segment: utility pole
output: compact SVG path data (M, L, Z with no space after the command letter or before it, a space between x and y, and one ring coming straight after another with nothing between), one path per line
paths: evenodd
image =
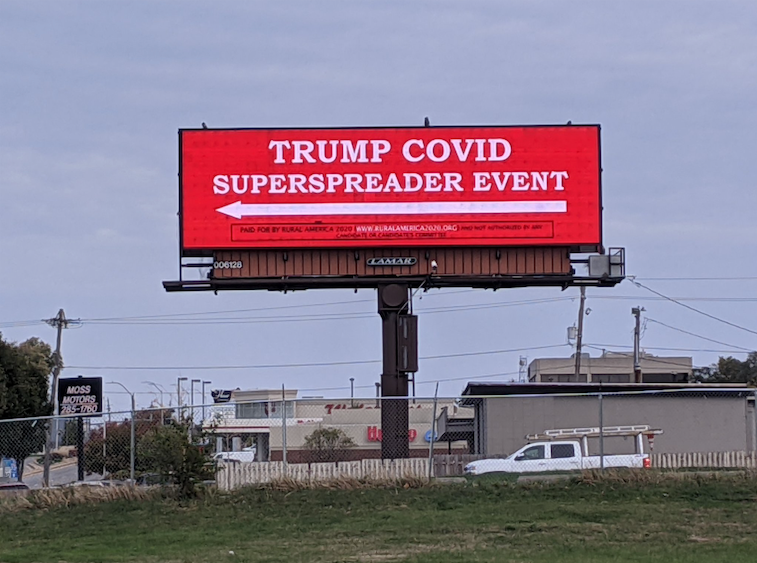
M48 426L47 435L47 441L45 451L43 467L43 482L45 487L49 487L49 479L52 448L58 448L59 435L58 426L58 403L57 399L58 381L62 367L62 357L61 353L62 335L63 328L68 328L69 323L78 321L69 321L66 317L63 309L60 309L55 318L45 320L46 323L57 330L56 347L53 357L54 365L53 367L51 389L51 399L54 409L53 413L54 417Z
M640 342L641 312L646 310L642 307L634 307L631 312L635 317L634 342L634 383L642 383L642 377L640 361Z
M575 380L577 384L580 378L582 345L583 325L585 298L585 286L580 286L580 302L578 318L578 324L576 342Z

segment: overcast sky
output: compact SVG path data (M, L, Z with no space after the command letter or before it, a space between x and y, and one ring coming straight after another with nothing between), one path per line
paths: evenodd
M63 335L64 376L97 375L124 383L145 407L154 398L147 380L174 390L179 376L209 380L214 388L299 388L302 395L349 395L349 377L354 377L358 395L371 396L380 371L380 324L373 291L326 290L284 294L261 292L166 294L160 282L178 277L178 129L207 123L210 127L417 126L428 116L432 125L482 125L600 123L602 128L604 244L627 248L628 273L653 290L749 330L729 326L661 298L626 281L614 289L589 289L584 340L593 356L605 349L626 350L632 345L632 306L643 305L649 318L642 344L651 353L691 355L698 366L757 347L755 233L757 158L757 3L752 1L610 2L472 1L136 2L2 1L0 13L0 332L15 342L37 335L54 345L56 331L41 322L64 308L67 316L84 322ZM505 381L517 376L519 357L569 357L565 328L576 323L578 289L516 289L497 291L433 290L419 300L421 369L417 375L419 395L430 395L438 379L441 394L456 395L469 380ZM98 323L93 319L177 315L188 324ZM224 369L228 367L372 361L350 365ZM114 408L125 408L129 401L113 386L106 386ZM715 343L668 328L661 323L722 342ZM215 324L196 324L197 319L224 318ZM433 356L472 353L453 359Z

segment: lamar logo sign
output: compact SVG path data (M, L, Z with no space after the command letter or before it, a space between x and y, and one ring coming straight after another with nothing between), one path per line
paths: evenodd
M411 266L416 264L417 260L415 257L376 257L367 259L367 266Z

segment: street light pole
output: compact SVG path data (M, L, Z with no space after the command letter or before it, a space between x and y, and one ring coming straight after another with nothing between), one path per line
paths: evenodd
M204 426L205 418L205 411L206 407L205 406L207 402L206 399L205 386L211 384L211 381L202 381L202 423Z
M181 382L187 380L187 377L177 377L177 385L178 405L177 418L180 422L183 416L182 413L182 399Z
M190 383L190 387L191 391L190 392L191 398L190 402L191 408L191 416L192 426L195 422L194 397L195 393L194 388L195 383L199 383L202 381L199 379L192 379Z
M149 381L143 381L143 384L146 384L151 385L157 389L160 395L160 404L161 408L164 407L163 393L163 389L156 384L156 383Z
M135 446L136 448L135 439L135 395L127 389L124 385L119 382L112 381L108 383L118 385L124 389L130 396L131 400L131 421L130 444L130 480L132 487L135 483Z

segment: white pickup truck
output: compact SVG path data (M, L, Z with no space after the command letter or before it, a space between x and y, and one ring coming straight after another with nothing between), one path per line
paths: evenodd
M604 435L609 438L615 436L635 436L636 454L604 455L602 460L599 455L588 455L588 437L596 437L599 433L599 429L580 429L552 430L540 435L527 436L528 439L547 438L546 440L531 442L506 458L500 459L485 459L473 461L465 466L464 471L466 475L478 475L497 472L510 473L532 473L558 471L577 471L589 469L608 468L650 468L650 456L643 452L643 436L661 434L662 430L653 430L646 426L625 427L605 428ZM573 435L582 439L560 440L560 437Z

